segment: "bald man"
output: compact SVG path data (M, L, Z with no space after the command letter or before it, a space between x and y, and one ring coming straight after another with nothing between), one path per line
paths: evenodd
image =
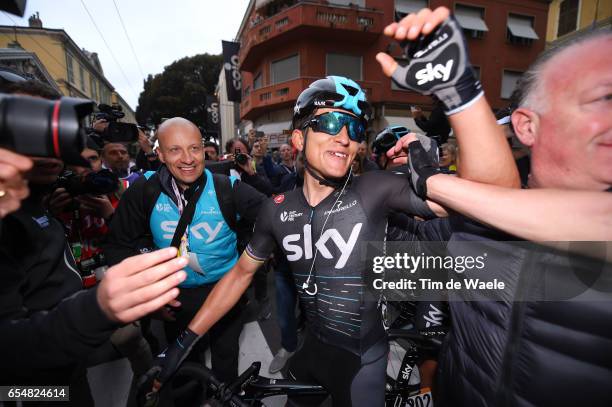
M111 224L106 252L109 262L113 264L132 254L170 246L176 231L179 220L190 204L195 206L192 218L182 234L177 237L180 255L188 258L187 277L179 286L181 291L178 298L182 305L180 312L174 312L174 320L165 322L166 334L168 342L175 340L184 341L186 346L190 346L187 325L200 307L216 283L238 260L237 237L237 214L241 220L255 222L259 207L265 196L233 177L212 173L205 169L204 151L201 133L196 125L185 119L176 117L165 121L158 129L159 159L163 164L157 172L148 172L125 192ZM225 382L237 377L238 361L238 339L242 328L241 309L239 304L226 317L214 332L210 333L213 371ZM202 355L205 349L197 349L193 352L195 361Z

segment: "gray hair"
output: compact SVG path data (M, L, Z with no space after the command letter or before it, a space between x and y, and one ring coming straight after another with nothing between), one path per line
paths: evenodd
M546 111L548 107L546 95L544 91L544 82L542 74L548 63L558 55L569 49L583 44L589 41L599 39L608 38L612 39L612 31L608 30L594 30L574 39L565 42L555 47L550 48L541 53L536 60L521 77L511 97L511 106L513 110L519 107L524 107L539 113Z

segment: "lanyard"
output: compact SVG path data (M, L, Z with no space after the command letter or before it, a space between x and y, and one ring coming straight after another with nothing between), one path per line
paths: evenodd
M189 225L186 226L185 232L181 238L180 246L179 247L177 257L189 257L188 235L189 231ZM179 216L181 216L183 212L185 205L184 198L177 185L174 178L172 178L171 185L176 198L179 212Z

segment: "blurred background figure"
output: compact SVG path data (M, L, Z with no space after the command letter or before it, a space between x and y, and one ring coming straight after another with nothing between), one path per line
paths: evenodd
M458 156L457 151L457 147L454 141L451 140L441 146L440 151L440 156L439 167L443 172L448 173L456 173L457 169L457 158Z

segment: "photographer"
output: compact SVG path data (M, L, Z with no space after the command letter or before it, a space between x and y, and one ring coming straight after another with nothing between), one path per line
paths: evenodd
M136 164L136 168L141 171L156 171L162 165L154 149L154 147L150 140L142 129L138 127L138 142L140 149L136 156L135 162Z
M110 170L126 183L126 188L141 176L138 170L132 163L128 150L127 145L138 141L142 150L152 155L153 151L144 134L135 124L119 122L119 120L125 116L120 105L115 105L111 106L104 104L98 105L99 112L95 114L95 119L92 125L93 131L97 133L103 144L102 155L103 167ZM153 160L155 156L149 157Z
M209 141L204 142L204 147L205 159L211 161L218 161L219 159L219 147L215 142Z
M47 200L47 204L50 212L61 221L65 228L67 237L84 282L85 287L90 287L96 283L95 271L106 266L103 253L100 247L100 242L107 233L108 225L118 203L118 197L114 195L119 186L118 178L107 170L102 170L99 155L95 150L86 147L81 155L92 164L92 168L77 166L68 166L54 187L56 187Z
M265 175L257 172L252 157L248 155L249 150L247 141L241 138L236 138L229 140L226 144L226 150L228 154L224 157L226 159L234 161L234 168L231 172L231 175L237 176L242 181L256 189L267 196L270 196L276 192L269 180Z
M184 272L175 273L185 265L184 260L175 260L176 250L166 250L129 259L109 270L104 281L94 289L83 292L81 279L76 269L76 264L66 242L62 226L43 209L43 200L65 165L58 158L30 157L34 164L26 176L30 184L31 193L18 211L3 218L0 227L0 343L0 383L5 385L50 384L63 385L74 384L70 390L71 401L78 405L92 404L86 383L74 375L74 370L86 355L108 340L112 332L121 325L133 321L173 300L179 293L174 287L185 278ZM24 81L1 85L0 92L47 97L57 97L53 90L38 82ZM28 164L1 149L2 156L25 169ZM2 138L9 138L16 133L10 126L2 129ZM77 386L75 379L82 381ZM143 275L151 277L144 280Z
M432 98L435 104L428 119L419 106L411 106L411 111L416 125L422 130L426 132L426 136L435 140L440 145L446 143L448 139L451 130L449 122L445 114L442 106L437 98L434 95Z

